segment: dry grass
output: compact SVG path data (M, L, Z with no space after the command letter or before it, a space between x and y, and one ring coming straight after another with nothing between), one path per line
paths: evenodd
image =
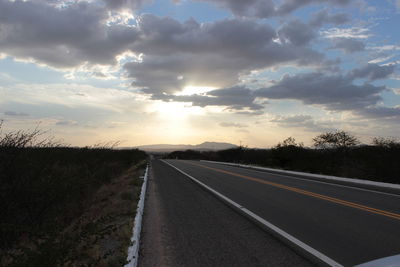
M140 184L138 177L139 169L144 167L143 163L147 156L144 152L137 150L117 150L103 146L80 148L62 147L50 139L42 138L42 132L37 130L2 133L0 128L0 266L60 266L65 265L78 266L77 262L86 262L82 265L91 265L95 262L101 263L106 259L109 267L113 262L118 265L122 260L123 246L112 238L121 239L131 228L129 220L133 221L137 195L137 188ZM129 242L128 236L124 244Z
M141 181L138 176L143 174L143 169L138 170L136 167L132 167L122 175L113 181L111 184L102 186L94 195L88 205L88 209L63 232L63 234L75 238L74 247L70 250L65 258L65 265L76 266L88 266L92 265L101 266L122 266L125 262L127 249L130 243L130 238L132 234L133 221L140 192L141 186Z

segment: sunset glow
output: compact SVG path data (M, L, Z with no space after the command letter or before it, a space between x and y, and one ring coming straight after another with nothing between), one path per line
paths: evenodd
M20 1L0 0L0 116L5 130L33 129L39 125L70 145L90 145L93 141L123 140L123 146L172 142L193 144L208 141L242 142L250 146L269 147L291 135L308 145L318 133L340 129L350 132L368 144L374 136L400 138L400 68L400 36L398 32L400 6L398 1L346 1L340 0L324 1L258 0L252 1L210 0L182 1L146 0L112 1L108 0L74 1Z

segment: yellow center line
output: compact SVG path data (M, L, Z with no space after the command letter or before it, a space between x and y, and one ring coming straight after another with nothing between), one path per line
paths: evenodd
M377 214L395 219L400 220L400 214L378 209L348 201L316 193L301 189L273 182L236 173L220 169L210 167L194 163L189 162L189 164L201 167L215 171L246 179L260 183L269 185L283 189L299 193L305 195L310 196L339 204L350 207L370 212L371 213Z

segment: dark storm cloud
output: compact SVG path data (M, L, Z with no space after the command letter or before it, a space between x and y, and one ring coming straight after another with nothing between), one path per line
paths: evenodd
M365 49L365 45L364 42L354 38L346 38L342 37L340 38L332 38L333 46L330 47L330 49L338 49L343 51L348 54L356 52L362 51Z
M2 52L20 58L30 58L49 65L62 68L76 66L86 62L94 64L115 64L115 56L127 49L127 45L132 43L136 39L137 33L135 28L121 25L106 25L105 21L108 17L108 11L102 7L84 2L77 2L61 8L41 2L30 2L0 0L0 48Z

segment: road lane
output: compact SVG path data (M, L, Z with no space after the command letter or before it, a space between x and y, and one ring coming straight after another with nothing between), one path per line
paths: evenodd
M357 264L370 260L400 253L400 220L396 217L400 212L400 197L392 195L382 194L310 181L235 167L196 161L183 161L169 160L170 163L238 203L319 251L346 266ZM309 195L289 190L268 183L278 184L303 191L313 192ZM330 199L317 198L311 194L322 195ZM332 201L332 198L346 202ZM350 202L354 206L342 204ZM364 209L360 210L360 204ZM387 216L388 213L395 216Z
M144 221L139 260L139 266L143 267L150 266L161 266L165 267L174 266L292 266L301 266L308 267L313 265L308 261L242 216L235 212L216 198L192 182L184 175L159 160L153 160L149 180L144 216Z
M346 206L366 211L384 216L390 217L391 218L400 220L400 214L395 213L371 207L337 198L335 198L325 195L319 194L309 191L300 189L296 187L288 186L281 183L277 183L273 182L263 179L253 177L246 175L240 174L236 172L229 171L207 166L202 165L191 162L190 164L198 166L209 169L215 171L242 178L263 184L265 184L283 189L313 197L340 204Z

